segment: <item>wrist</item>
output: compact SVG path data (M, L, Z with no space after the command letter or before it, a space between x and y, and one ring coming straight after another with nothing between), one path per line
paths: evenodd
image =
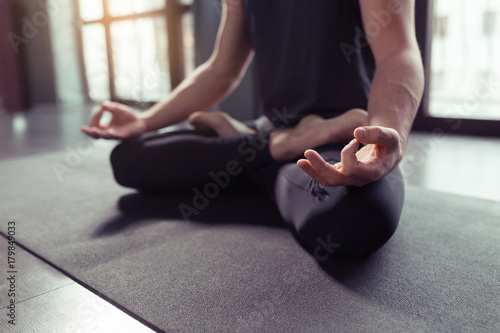
M141 123L144 128L144 132L154 131L153 130L155 129L152 127L152 123L151 118L152 118L151 114L148 111L144 111L137 116L138 119Z

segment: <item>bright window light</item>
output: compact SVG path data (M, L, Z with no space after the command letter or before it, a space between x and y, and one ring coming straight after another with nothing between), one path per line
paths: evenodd
M127 100L142 101L153 101L163 99L170 90L170 75L168 70L166 24L164 18L157 17L115 22L111 24L111 31L113 44L116 92L119 98Z
M109 86L109 78L106 43L104 29L102 24L97 23L93 24L85 25L82 30L84 49L84 59L85 63L87 80L89 89L89 95L92 100L97 101L102 101L110 99Z
M103 5L102 0L80 0L79 2L80 14L82 20L86 21L90 21L102 19L103 15Z
M166 0L79 0L81 18L84 24L82 29L84 57L90 99L99 102L111 98L131 102L154 102L163 99L171 91L171 80L169 58L166 12L161 10L166 8ZM183 51L184 57L184 72L188 73L194 70L194 34L192 13L188 11L178 21L182 25L184 45ZM183 5L191 4L192 0L186 0L178 3ZM112 72L108 69L112 63ZM114 87L114 96L110 95ZM109 28L109 35L105 33Z
M434 9L429 112L431 116L453 118L494 119L500 121L500 0L434 0Z
M122 16L126 15L142 13L161 9L165 7L165 0L109 0L109 12L111 16Z

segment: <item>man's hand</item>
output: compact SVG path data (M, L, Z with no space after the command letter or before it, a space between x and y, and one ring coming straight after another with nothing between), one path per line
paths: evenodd
M81 131L94 138L115 139L123 139L142 134L148 130L144 119L137 116L132 108L122 104L110 102L104 102L97 113L93 115L90 126L82 126ZM101 118L105 112L111 113L111 120L105 124L101 124Z
M341 161L333 165L328 163L315 150L306 150L305 155L306 159L299 160L297 164L303 171L322 184L326 186L362 186L379 179L391 172L402 159L405 147L404 141L400 134L394 129L380 126L365 126L357 128L354 132L355 138L341 151ZM358 151L359 143L366 145Z

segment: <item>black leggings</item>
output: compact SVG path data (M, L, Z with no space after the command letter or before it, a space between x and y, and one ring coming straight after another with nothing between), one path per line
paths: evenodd
M305 174L294 161L278 163L271 158L268 145L269 123L261 118L257 121L246 124L257 130L257 134L233 138L220 138L213 133L197 131L185 128L160 134L149 133L138 137L125 140L114 149L111 155L111 161L115 177L119 184L145 191L165 192L180 191L194 191L194 202L179 207L183 216L187 219L197 214L206 205L207 201L236 184L238 189L258 185L265 188L275 201L281 215L301 242L314 256L318 261L323 261L333 254L353 256L365 256L381 247L394 233L398 224L404 200L404 188L403 179L398 168L383 178L362 187L347 186L325 187ZM340 153L343 145L328 145L316 148L326 161L333 163L340 161Z

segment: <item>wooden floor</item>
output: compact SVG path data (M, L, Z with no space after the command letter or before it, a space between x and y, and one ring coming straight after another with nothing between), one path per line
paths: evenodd
M6 297L9 286L4 268L0 276L0 306L3 314L0 320L0 332L34 332L38 333L51 332L151 332L152 330L132 317L88 290L45 262L23 249L18 249L15 255L18 263L17 300L17 326L8 325L5 314L7 309ZM448 134L438 137L423 133L412 133L405 158L401 164L406 183L412 185L433 190L500 201L500 138L477 138ZM15 158L63 149L76 146L84 137L78 130L81 124L88 123L91 107L71 107L59 108L49 105L38 107L25 116L12 117L4 113L0 113L0 159ZM7 239L0 237L0 261L5 264L7 260Z
M406 154L401 165L406 182L412 185L432 190L492 200L500 201L500 138L484 138L446 134L441 137L436 137L427 133L412 133Z

